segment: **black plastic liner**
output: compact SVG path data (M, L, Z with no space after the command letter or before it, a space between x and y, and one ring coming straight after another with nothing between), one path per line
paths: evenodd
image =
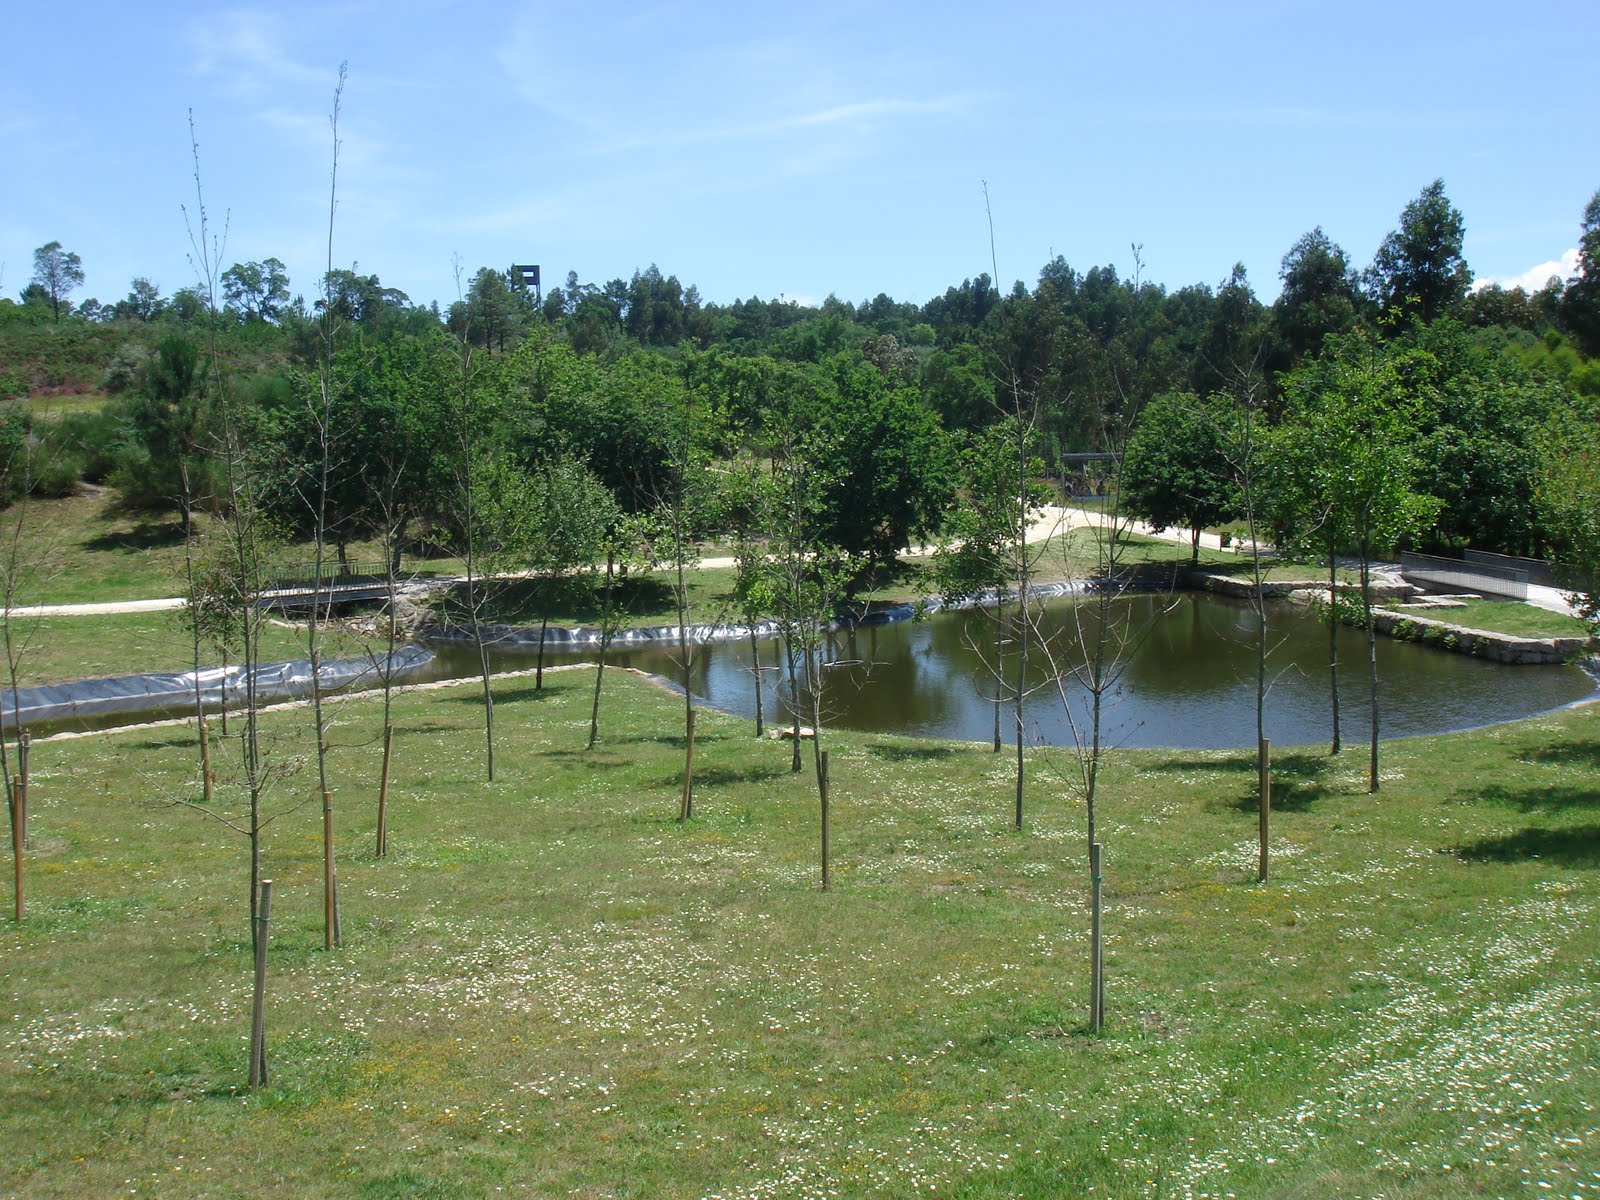
M10 692L0 698L0 712L7 723L21 725L106 714L192 707L196 696L196 671L95 678L19 690L15 710ZM256 697L265 701L310 695L312 679L310 659L260 665L254 673ZM385 666L385 656L324 659L319 674L323 689L335 690L382 682ZM229 666L198 671L200 696L207 707L242 704L246 695L246 674L241 667ZM416 673L434 657L426 648L407 645L386 656L391 677L400 678Z

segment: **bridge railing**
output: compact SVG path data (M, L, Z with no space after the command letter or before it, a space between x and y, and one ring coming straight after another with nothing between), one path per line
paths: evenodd
M1510 599L1527 600L1529 592L1529 572L1522 568L1418 554L1408 552L1401 555L1401 576L1409 582L1426 587L1451 589Z

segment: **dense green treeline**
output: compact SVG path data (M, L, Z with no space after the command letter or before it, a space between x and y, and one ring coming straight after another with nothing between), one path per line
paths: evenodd
M1192 396L1203 407L1251 405L1270 429L1301 422L1339 378L1336 361L1377 354L1407 415L1410 485L1439 501L1437 520L1416 539L1430 546L1575 554L1585 531L1559 522L1553 448L1582 446L1600 389L1600 193L1582 215L1580 271L1533 294L1493 287L1475 291L1461 251L1465 223L1436 180L1411 202L1364 271L1318 228L1285 252L1278 301L1263 305L1241 266L1222 282L1168 290L1147 280L1135 247L1131 269L1073 267L1059 257L1004 293L982 273L920 306L892 299L710 302L655 265L601 285L571 274L541 297L516 285L513 271L478 270L449 309L419 305L375 276L337 269L318 282L316 300L295 296L279 259L235 264L222 274L220 304L195 287L164 297L143 278L118 302L71 301L82 266L56 242L41 248L21 303L0 300L0 390L32 405L7 404L2 435L11 449L30 446L28 472L9 471L8 492L64 493L81 479L113 485L128 505L155 510L217 505L218 422L223 411L249 408L262 500L286 536L309 536L302 482L321 448L306 399L318 385L324 331L335 329L329 534L338 547L376 536L381 473L388 472L405 536L454 549L463 535L462 498L474 471L495 495L530 494L557 464L581 466L629 514L650 514L673 487L674 438L692 436L719 477L803 455L813 465L810 522L816 538L864 564L887 561L908 542L935 535L962 494L962 445L1005 416L1026 411L1031 453L1052 468L1068 452L1133 450L1131 501L1158 525L1229 520L1226 480L1161 479L1147 452L1174 405L1153 399ZM31 413L51 396L104 393L106 403L42 420ZM480 432L470 468L450 456L466 411ZM728 502L701 507L696 534L725 529Z

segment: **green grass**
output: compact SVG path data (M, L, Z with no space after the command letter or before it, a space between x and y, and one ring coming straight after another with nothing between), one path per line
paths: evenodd
M1465 607L1455 607L1419 610L1418 615L1469 628L1533 638L1554 637L1582 637L1588 634L1588 626L1578 618L1565 614L1556 613L1517 601L1500 601L1475 598L1467 600Z
M34 618L20 617L13 622L13 643L18 651L18 681L21 686L131 673L189 671L193 666L192 637L182 623L181 611L151 613L59 616ZM260 662L305 658L307 653L305 628L270 619L261 629ZM337 625L325 632L323 652L330 657L363 652L362 643ZM205 646L201 652L210 662L216 652Z
M1254 884L1253 762L1241 754L1155 751L1115 755L1103 781L1109 1026L1100 1038L1084 1033L1087 930L1081 808L1069 798L1062 755L1035 753L1026 833L1011 831L1009 761L971 745L832 733L834 891L817 890L817 810L809 774L789 775L786 747L752 739L747 723L702 713L696 819L675 822L682 743L679 701L621 673L609 676L601 746L583 751L590 676L564 671L537 695L525 679L498 685L498 780L482 782L480 709L471 684L411 694L401 705L389 860L371 859L378 705L354 700L337 708L333 756L346 946L320 951L319 826L308 767L277 785L264 867L275 882L269 1028L274 1087L254 1097L243 1090L249 1000L244 841L217 823L165 802L194 792L192 735L180 726L35 746L29 921L0 929L0 1195L439 1196L1378 1196L1588 1195L1600 1180L1600 975L1593 935L1600 922L1600 710L1584 708L1489 731L1386 745L1382 795L1362 791L1364 755L1279 750L1272 882ZM304 751L308 715L302 708L266 718L274 762Z
M35 420L53 420L72 413L85 412L96 412L105 407L109 398L106 394L99 392L36 396L25 399L22 404Z

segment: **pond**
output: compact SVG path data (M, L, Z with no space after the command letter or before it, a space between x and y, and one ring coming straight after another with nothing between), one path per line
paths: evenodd
M1202 749L1252 745L1255 737L1254 612L1247 604L1201 593L1120 599L1116 629L1135 631L1105 710L1104 729L1109 745ZM825 722L848 729L978 741L990 740L994 726L994 624L991 612L940 613L925 621L858 627L835 634L828 655ZM1378 639L1380 731L1384 738L1444 732L1509 721L1565 705L1596 693L1596 680L1578 666L1508 666L1382 637ZM1279 746L1325 742L1331 727L1327 626L1304 607L1278 603L1269 610L1270 645L1266 733ZM691 688L709 705L753 718L756 707L749 640L698 647ZM1072 738L1059 688L1040 654L1030 661L1024 720L1027 741L1065 746ZM1357 743L1367 736L1367 650L1360 630L1339 628L1341 722L1345 739ZM1062 662L1081 661L1078 633L1073 600L1045 604L1045 626L1054 631ZM609 661L680 680L675 654L664 647L617 646ZM771 721L788 693L779 680L780 646L771 640L759 644L765 712ZM447 645L431 669L437 677L476 672L473 651ZM509 671L534 664L527 651L498 651L494 668ZM546 655L547 664L593 657L592 651ZM1004 654L1007 681L1015 680L1015 642ZM1082 713L1084 691L1070 686L1064 690ZM1015 728L1008 701L1002 727L1009 741Z

